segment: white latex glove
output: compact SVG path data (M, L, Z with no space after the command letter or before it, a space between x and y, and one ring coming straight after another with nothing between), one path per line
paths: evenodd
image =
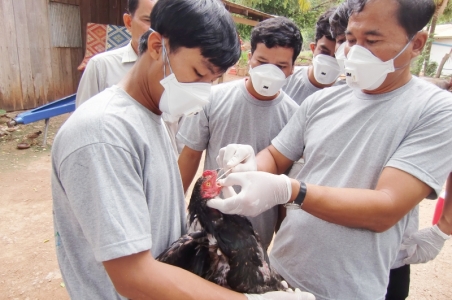
M302 292L298 289L295 289L295 291L289 290L291 291L285 291L287 292L281 291L269 292L261 295L255 294L245 294L248 299L249 300L315 300L315 296L313 294L306 292Z
M229 190L228 194L224 192L226 199L215 198L207 202L207 206L217 209L226 214L237 214L254 217L278 204L284 204L288 202L292 193L292 189L290 179L285 175L274 175L267 172L248 172L234 173L219 181L220 185L227 187L235 185L241 186L241 192L236 194Z
M227 170L232 168L231 173L238 172L253 171L257 171L257 165L256 163L254 149L249 145L233 144L229 144L228 146L221 148L217 157L216 160L220 168Z
M410 264L425 263L433 259L438 255L442 248L446 240L447 240L451 237L444 233L439 229L437 225L420 230L413 234L408 238L403 240L400 250L407 250L408 257L402 261L406 264Z

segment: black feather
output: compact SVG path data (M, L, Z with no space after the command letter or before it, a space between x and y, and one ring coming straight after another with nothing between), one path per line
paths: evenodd
M226 215L205 205L209 199L202 198L201 187L206 178L200 177L195 184L188 208L188 221L190 226L200 227L199 230L185 235L180 238L161 254L157 258L157 260L185 269L215 283L238 292L247 293L263 293L276 290L286 290L281 283L283 279L279 274L271 270L264 258L264 250L260 244L258 235L253 229L252 225L246 217L238 215Z

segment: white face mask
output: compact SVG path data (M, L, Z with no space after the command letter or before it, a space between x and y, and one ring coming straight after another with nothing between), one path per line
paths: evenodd
M344 61L346 77L346 82L350 87L362 90L374 90L381 86L381 84L385 81L387 74L393 72L398 69L404 68L406 66L396 69L394 66L394 61L399 55L403 53L411 42L411 39L400 52L393 58L385 62L374 55L367 49L361 46L357 45L352 46L347 56L347 59Z
M336 52L335 55L335 57L340 68L340 74L345 74L344 60L346 60L347 59L345 55L345 47L346 43L344 41L339 47Z
M212 85L209 83L200 83L196 82L186 83L180 83L175 76L171 67L164 43L164 39L162 39L162 46L163 48L162 53L163 59L167 61L171 71L170 75L166 77L166 64L164 64L164 77L159 83L164 87L164 91L160 99L159 108L161 111L166 113L172 117L179 117L183 115L188 116L195 114L202 110L203 106L209 103L209 97Z
M260 95L268 97L276 95L280 89L286 82L286 77L283 71L276 66L272 64L265 64L252 68L250 67L249 73L253 87L256 91Z
M340 74L340 66L335 58L328 55L323 54L319 54L314 57L313 61L314 75L317 82L324 85L328 85L334 83Z

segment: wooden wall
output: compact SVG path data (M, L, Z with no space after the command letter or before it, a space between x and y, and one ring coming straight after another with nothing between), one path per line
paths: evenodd
M123 19L123 15L126 10L127 4L127 0L80 0L81 20L82 32L84 33L82 36L83 46L84 48L86 41L86 26L88 22L94 23L105 24L117 25L124 26Z
M0 0L0 18L4 21L0 28L0 108L9 111L31 109L71 94L75 93L81 76L77 69L83 58L86 35L86 24L90 22L108 24L123 25L122 18L128 0L50 0L50 1L80 6L80 12L83 47L77 48L60 48L52 47L49 23L49 10L48 6L49 0Z

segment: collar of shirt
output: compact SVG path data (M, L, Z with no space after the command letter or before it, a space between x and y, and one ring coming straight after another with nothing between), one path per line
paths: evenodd
M135 62L138 58L138 57L133 48L131 44L131 42L128 42L130 43L126 46L125 51L122 57L122 63L126 63Z

